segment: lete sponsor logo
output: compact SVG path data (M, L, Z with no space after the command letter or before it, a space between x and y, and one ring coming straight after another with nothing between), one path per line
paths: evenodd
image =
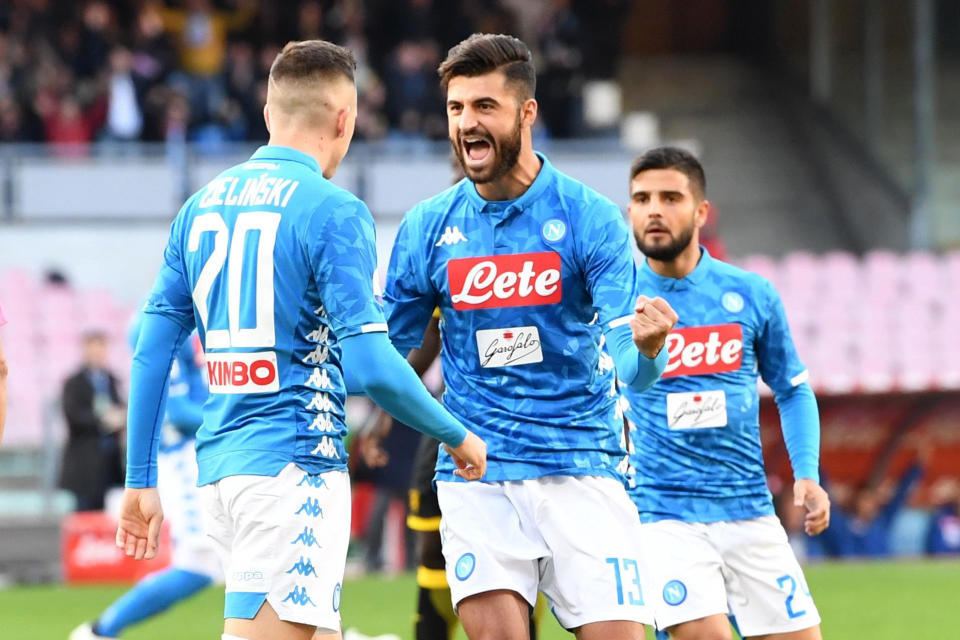
M452 259L447 263L449 288L454 309L461 310L554 304L562 300L561 259L556 252L530 253Z
M274 352L259 352L255 353L207 353L207 368L210 393L232 394L243 393L265 393L279 391L279 386L276 356Z
M739 370L742 360L742 328L738 323L677 329L669 333L664 347L668 350L669 359L662 377L671 377L685 375L700 375L729 372Z

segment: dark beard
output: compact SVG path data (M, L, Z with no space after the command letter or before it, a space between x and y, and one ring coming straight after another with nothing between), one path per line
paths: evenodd
M458 161L464 174L475 184L483 184L495 181L504 176L517 164L521 148L521 115L518 109L514 130L511 136L502 140L490 138L492 150L496 157L496 163L485 173L478 173L470 170L467 166L464 159L465 150L460 139L478 133L473 131L460 134L456 140L451 139L451 144L454 150L454 154Z
M646 245L643 240L644 234L640 232L635 233L635 237L639 250L648 258L662 262L671 262L688 247L689 247L692 241L694 226L692 225L680 231L679 235L666 245Z

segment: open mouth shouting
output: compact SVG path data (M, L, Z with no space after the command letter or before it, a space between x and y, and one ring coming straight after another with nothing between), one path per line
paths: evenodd
M461 144L463 151L462 157L467 168L474 171L480 171L492 159L493 153L493 145L491 140L485 136L475 135L465 135L461 137Z

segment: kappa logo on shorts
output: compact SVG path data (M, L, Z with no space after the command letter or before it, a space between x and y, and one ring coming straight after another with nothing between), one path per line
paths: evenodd
M301 486L305 483L309 486L315 488L320 488L324 487L329 488L324 478L319 474L312 474L306 473L297 485L297 487Z
M302 576L310 576L319 577L312 562L308 557L305 561L303 556L300 556L298 562L284 573L290 574L296 572Z
M286 602L291 601L295 604L302 606L310 605L316 608L316 605L308 595L304 587L295 586L291 592L281 601Z
M318 500L314 498L312 499L308 497L306 500L295 513L295 515L299 515L303 513L309 516L316 517L318 516L323 518L323 510L320 506Z
M332 607L335 612L339 611L340 606L341 602L342 588L341 583L338 582L335 587L333 592L332 601Z
M665 603L671 606L677 606L681 604L686 600L687 594L687 589L684 583L679 580L670 580L663 588L662 596Z
M290 544L302 544L308 547L315 546L319 548L322 548L315 537L313 528L305 526L303 530Z
M469 552L463 554L457 561L455 565L455 575L459 581L466 581L472 574L476 567L476 559L474 554Z

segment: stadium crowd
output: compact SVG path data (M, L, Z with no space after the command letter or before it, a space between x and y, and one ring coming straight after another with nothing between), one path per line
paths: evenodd
M435 70L445 50L473 31L522 33L532 46L536 61L547 134L565 138L583 132L577 93L583 77L611 77L614 73L618 39L609 37L629 4L623 0L596 2L565 0L537 3L508 0L480 4L457 0L292 0L283 3L264 0L103 0L63 3L48 0L12 0L0 4L0 142L50 142L62 154L87 154L90 144L123 141L177 142L192 141L214 146L224 142L267 139L261 113L270 65L286 41L323 38L349 47L356 55L359 99L357 138L370 140L445 137L446 123Z

